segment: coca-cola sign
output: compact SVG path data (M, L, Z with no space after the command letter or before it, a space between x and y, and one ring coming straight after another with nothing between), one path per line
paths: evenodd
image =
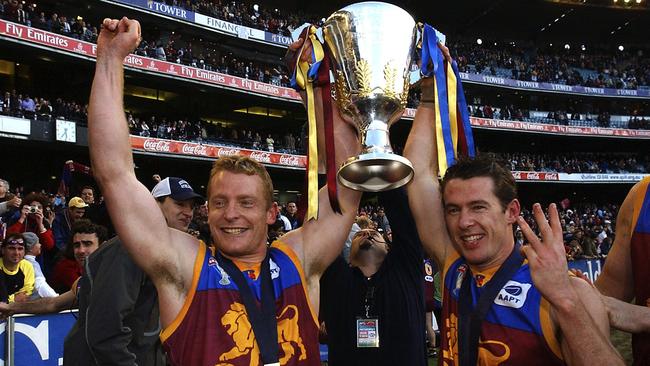
M294 155L281 154L279 161L279 164L284 165L292 166L296 166L298 167L302 165L300 156Z
M208 156L207 146L203 145L195 144L183 144L182 148L181 150L183 154L197 155L204 156Z
M250 155L250 158L262 163L272 164L271 158L271 154L267 152L252 151Z
M143 144L143 148L148 151L163 152L171 152L171 142L163 140L153 139L146 139Z
M237 148L229 147L221 147L217 149L217 156L220 157L239 155L241 154L241 150Z

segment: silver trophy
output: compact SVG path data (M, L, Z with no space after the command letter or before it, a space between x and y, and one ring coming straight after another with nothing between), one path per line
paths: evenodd
M399 187L409 182L413 175L413 167L408 159L393 153L389 139L389 127L401 117L407 102L411 61L417 38L416 22L406 11L394 5L380 2L363 2L350 5L334 13L327 19L323 28L323 36L332 53L336 66L334 71L335 85L333 94L343 118L358 130L362 146L362 154L351 158L339 169L338 178L344 186L357 190L374 192L388 190Z

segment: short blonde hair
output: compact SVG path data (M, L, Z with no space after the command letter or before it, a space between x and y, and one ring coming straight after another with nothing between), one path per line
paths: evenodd
M271 207L273 203L273 183L267 171L263 165L256 161L246 156L238 155L233 155L217 159L213 165L208 182L207 195L208 201L210 197L211 182L215 175L223 171L239 174L245 174L250 176L255 175L259 176L263 183L264 197L267 204L267 208Z

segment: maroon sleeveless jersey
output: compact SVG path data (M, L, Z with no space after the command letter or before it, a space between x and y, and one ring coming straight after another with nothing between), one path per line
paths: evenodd
M191 287L184 304L176 319L162 332L161 339L167 352L169 362L174 365L193 366L210 365L255 366L262 365L259 347L256 341L241 297L235 283L217 263L213 251L201 245L194 267L194 275ZM275 296L278 337L278 352L280 365L313 366L320 366L320 355L318 341L318 323L308 301L305 278L301 265L295 254L286 244L276 241L270 248L270 267ZM260 300L260 278L254 274L255 270L243 270L245 277L255 296Z

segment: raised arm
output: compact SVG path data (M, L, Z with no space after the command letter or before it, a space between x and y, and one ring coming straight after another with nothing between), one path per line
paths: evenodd
M559 331L563 357L569 365L623 365L622 359L609 341L609 323L606 310L598 292L586 281L568 275L568 267L564 250L562 231L556 206L552 204L549 208L549 220L547 221L540 205L536 203L533 207L533 213L541 234L541 239L534 233L521 215L517 220L529 244L522 247L522 251L527 258L533 282L544 298L550 303L552 320Z
M350 189L338 184L338 198L342 214L335 213L331 208L328 195L327 186L319 190L318 201L319 206L318 219L305 222L301 228L292 231L283 236L282 240L294 249L301 261L309 282L316 284L325 270L341 252L355 217L362 193ZM332 107L336 167L339 167L347 158L359 153L360 145L356 132L352 126L343 120L334 101ZM314 91L314 104L320 142L324 141L324 129L322 89L318 86ZM287 58L292 59L291 55L302 47L303 42L302 38L290 45ZM305 61L311 58L311 46L307 43L306 50L301 56L301 60ZM319 145L319 158L324 149ZM301 97L305 100L305 94L301 92ZM318 297L315 293L313 297Z
M177 281L180 257L191 256L197 252L185 251L185 256L178 256L175 248L181 240L172 240L170 230L157 204L145 186L138 181L135 175L128 128L123 107L124 74L123 63L124 59L140 42L140 26L138 22L125 17L120 20L104 19L97 44L97 56L96 69L89 104L89 143L93 172L105 198L107 207L117 232L136 263L148 273L154 281L161 277Z
M631 238L634 204L637 194L640 190L641 183L637 183L631 189L620 208L616 222L616 235L612 248L607 257L602 273L595 282L596 287L604 295L611 296L623 301L630 302L634 296L634 281L632 269L631 251Z
M410 208L414 217L420 239L427 254L435 260L440 268L444 265L447 249L451 242L446 228L441 193L439 187L437 167L437 151L435 135L435 115L433 99L433 81L430 77L421 81L422 95L404 150L404 156L410 160L413 165L415 172L414 178L407 187Z
M318 220L312 220L304 223L302 227L287 234L282 239L293 247L301 258L307 278L313 275L319 277L340 253L347 238L355 217L361 196L361 192L355 191L338 184L338 198L342 214L335 213L331 208L329 200L327 186L320 189L318 196L319 207ZM333 105L334 137L336 154L335 158L337 168L349 157L359 153L360 146L355 129L341 118L335 105ZM321 88L315 89L316 114L321 126L322 110Z

